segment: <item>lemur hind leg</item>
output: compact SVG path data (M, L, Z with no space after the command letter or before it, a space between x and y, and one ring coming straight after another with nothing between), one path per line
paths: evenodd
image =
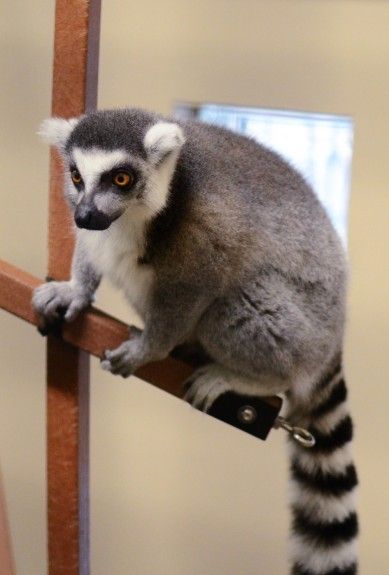
M315 318L314 310L307 310L307 304L301 300L301 296L280 275L274 274L253 279L248 288L242 289L238 287L225 296L216 300L204 313L196 329L196 336L206 352L213 361L213 366L207 367L205 372L199 371L191 393L200 401L209 389L210 396L214 398L216 388L237 390L237 392L261 396L271 395L292 390L304 383L305 392L310 391L305 388L314 382L312 375L323 361L327 350L326 331Z
M196 408L206 412L210 409L215 400L224 393L229 391L233 391L239 394L246 395L268 396L282 392L286 387L285 382L268 378L255 381L239 374L226 367L216 363L209 363L196 369L184 384L185 395L184 399L190 403Z

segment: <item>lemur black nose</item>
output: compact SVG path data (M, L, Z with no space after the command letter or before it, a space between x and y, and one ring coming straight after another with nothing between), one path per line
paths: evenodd
M84 204L79 204L76 209L74 216L75 222L78 227L81 228L93 230L103 230L108 228L112 221L107 215L101 212L95 208Z
M74 215L77 226L81 228L87 228L92 218L92 211L88 206L80 204L77 208Z

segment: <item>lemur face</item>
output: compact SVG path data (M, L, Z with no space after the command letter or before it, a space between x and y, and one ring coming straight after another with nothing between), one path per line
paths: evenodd
M69 150L67 160L66 191L70 204L73 208L75 222L78 227L94 230L105 230L132 205L141 203L148 179L147 166L137 158L130 155L126 150L122 149L111 151L98 148L85 148L74 146Z
M47 120L43 123L40 134L59 149L64 160L65 174L65 194L73 211L75 223L78 227L93 230L104 230L125 213L129 213L136 208L143 208L146 217L151 217L160 211L166 205L170 181L173 174L180 149L184 142L183 132L177 124L159 121L153 115L133 110L114 110L93 113L77 119L67 120L55 118Z

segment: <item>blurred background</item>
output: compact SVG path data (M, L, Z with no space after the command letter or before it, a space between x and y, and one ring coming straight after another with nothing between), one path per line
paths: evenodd
M344 220L350 264L348 322L345 345L346 370L356 428L355 454L360 476L361 572L375 575L389 572L387 529L389 521L388 462L388 382L389 294L389 209L387 143L389 112L389 2L369 0L196 0L103 1L99 95L99 107L139 106L170 114L178 103L219 104L341 116L349 119L355 135L348 141L352 149L351 186L342 199L350 214ZM282 432L273 432L265 444L217 423L135 378L124 381L100 370L97 360L92 362L91 458L92 575L165 575L244 575L287 573L287 461ZM54 0L1 1L0 27L1 89L1 164L0 257L43 278L46 272L48 149L35 135L41 120L50 115L51 76ZM45 457L45 343L31 326L0 311L0 453L18 575L41 575L46 572ZM128 322L132 316L120 295L104 283L98 295L97 305Z

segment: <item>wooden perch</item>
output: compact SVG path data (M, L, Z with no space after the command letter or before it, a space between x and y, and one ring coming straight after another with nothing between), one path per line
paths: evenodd
M128 338L128 325L99 310L92 307L70 324L64 324L62 331L63 340L72 345L94 356L101 358L106 349L113 349ZM32 308L31 303L33 289L43 282L27 272L21 270L10 264L0 260L0 308L1 308L34 325L38 326L38 317ZM181 384L192 372L193 368L184 363L170 357L162 361L151 363L139 369L135 375L165 391L178 397L182 396Z

